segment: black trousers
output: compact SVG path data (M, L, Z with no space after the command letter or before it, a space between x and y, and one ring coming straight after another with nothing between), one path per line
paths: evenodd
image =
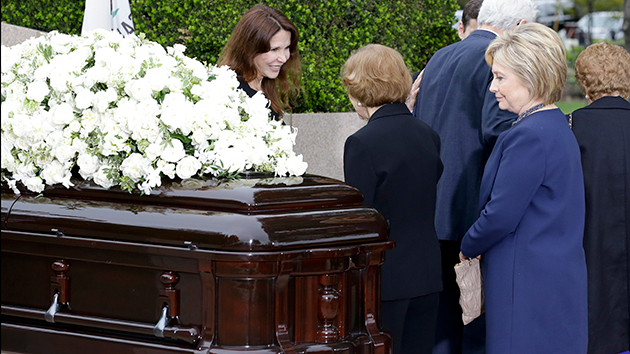
M392 335L393 343L393 354L431 354L434 342L439 300L439 292L408 299L385 301L381 301L381 311L382 327Z

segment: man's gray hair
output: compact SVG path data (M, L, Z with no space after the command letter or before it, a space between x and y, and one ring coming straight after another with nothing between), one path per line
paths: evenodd
M538 11L537 7L533 1L529 0L484 0L480 9L477 20L479 26L485 25L489 25L503 31L511 30L521 20L525 20L530 23L535 21L537 17Z

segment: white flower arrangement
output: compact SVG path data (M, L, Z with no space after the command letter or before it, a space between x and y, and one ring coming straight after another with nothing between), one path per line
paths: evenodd
M235 72L226 67L207 66L184 55L185 46L176 45L167 48L134 35L123 37L115 32L98 30L84 36L74 36L53 32L9 48L1 46L1 159L2 179L18 194L18 181L30 191L41 193L47 185L61 184L69 189L73 170L86 180L91 180L105 188L116 186L131 192L137 190L149 195L152 189L161 185L163 177L184 179L208 174L218 178L233 178L244 171L273 172L276 176L303 175L307 166L303 159L292 151L297 132L277 121L270 119L267 99L260 93L251 98L239 88Z

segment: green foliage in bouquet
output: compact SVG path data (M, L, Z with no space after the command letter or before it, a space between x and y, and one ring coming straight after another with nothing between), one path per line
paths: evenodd
M263 2L285 13L299 28L301 39L299 45L303 68L302 89L298 99L292 103L294 113L311 112L329 112L350 111L351 107L340 79L340 68L353 51L369 43L377 43L387 45L400 51L411 71L420 71L435 51L457 40L456 33L451 26L455 20L453 15L458 6L455 0L403 0L385 1L363 0L273 0L263 1L241 0L220 1L194 0L129 0L136 30L145 34L147 38L164 46L186 45L186 54L208 64L215 64L235 25L245 11L257 3ZM84 1L60 0L43 2L35 0L2 0L2 20L12 24L25 26L45 31L57 30L73 34L80 33Z

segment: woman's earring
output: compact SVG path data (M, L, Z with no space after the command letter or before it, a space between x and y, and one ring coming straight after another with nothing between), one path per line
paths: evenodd
M357 106L362 107L363 106L361 102L358 101L357 104Z

